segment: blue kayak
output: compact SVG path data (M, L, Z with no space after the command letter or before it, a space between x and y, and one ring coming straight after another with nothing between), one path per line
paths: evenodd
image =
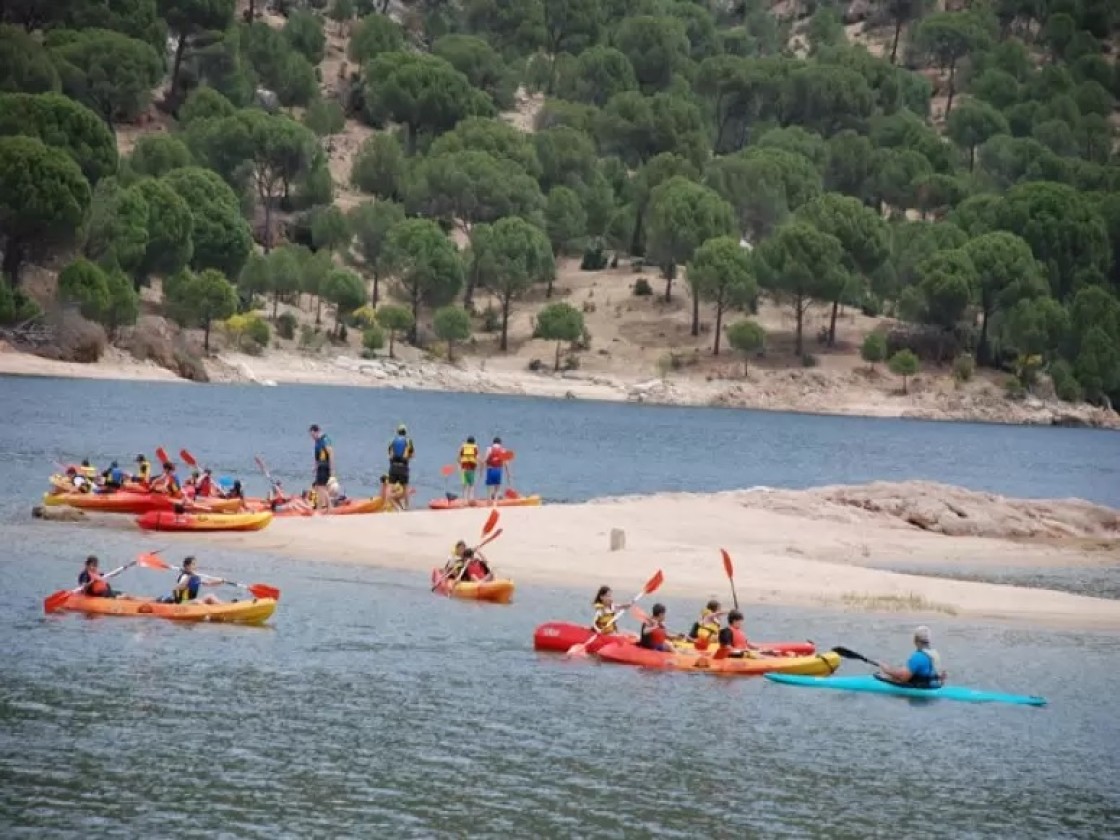
M766 679L779 683L798 686L883 694L925 699L943 699L977 703L996 702L1034 706L1045 706L1047 702L1043 697L1009 694L979 690L950 685L935 689L916 688L893 684L876 678L870 675L850 676L815 677L781 674L765 674Z

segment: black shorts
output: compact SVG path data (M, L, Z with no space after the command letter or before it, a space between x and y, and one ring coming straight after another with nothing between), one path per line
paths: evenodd
M391 462L389 468L388 475L390 482L397 483L403 486L407 486L409 482L409 465L405 462Z
M316 469L315 486L326 486L331 476L331 468L329 464L322 463L317 465Z

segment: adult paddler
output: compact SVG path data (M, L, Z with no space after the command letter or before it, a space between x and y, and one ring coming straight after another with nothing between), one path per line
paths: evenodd
M326 508L330 510L332 503L327 486L334 472L333 457L333 446L330 439L317 424L312 424L309 428L309 432L314 442L313 454L315 466L313 485L315 500L315 507L325 504Z
M468 503L474 500L476 474L479 460L479 448L473 436L468 436L465 442L461 445L458 455L462 493L462 498Z
M410 462L414 455L414 445L404 425L400 425L397 429L397 433L388 446L389 465L388 474L389 484L399 484L405 491L401 501L402 508L408 509L409 501L407 490L410 476Z

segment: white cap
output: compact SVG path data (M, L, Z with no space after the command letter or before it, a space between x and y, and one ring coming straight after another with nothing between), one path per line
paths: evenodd
M929 628L925 626L919 626L914 633L914 639L916 643L928 645L931 644L931 632Z

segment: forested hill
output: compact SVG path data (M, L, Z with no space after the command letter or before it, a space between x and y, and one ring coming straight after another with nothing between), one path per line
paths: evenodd
M679 314L695 344L754 356L768 345L767 364L815 365L815 355L860 350L837 347L837 317L856 309L879 324L861 348L867 362L892 356L897 373L942 363L965 380L975 365L1004 372L1010 393L1052 386L1061 399L1107 403L1120 397L1120 68L1116 60L1120 5L1112 0L954 0L947 6L916 0L690 2L686 0L284 0L4 0L0 5L0 318L11 341L70 358L96 360L107 338L186 372L213 341L255 351L292 340L308 351L327 342L362 344L368 353L399 339L431 347L504 350L532 334L586 348L591 304L568 306L572 259L621 287L620 321L639 303ZM155 340L135 322L163 314L183 329ZM520 314L531 332L510 336ZM780 331L762 313L783 311ZM616 256L634 270L609 272Z

